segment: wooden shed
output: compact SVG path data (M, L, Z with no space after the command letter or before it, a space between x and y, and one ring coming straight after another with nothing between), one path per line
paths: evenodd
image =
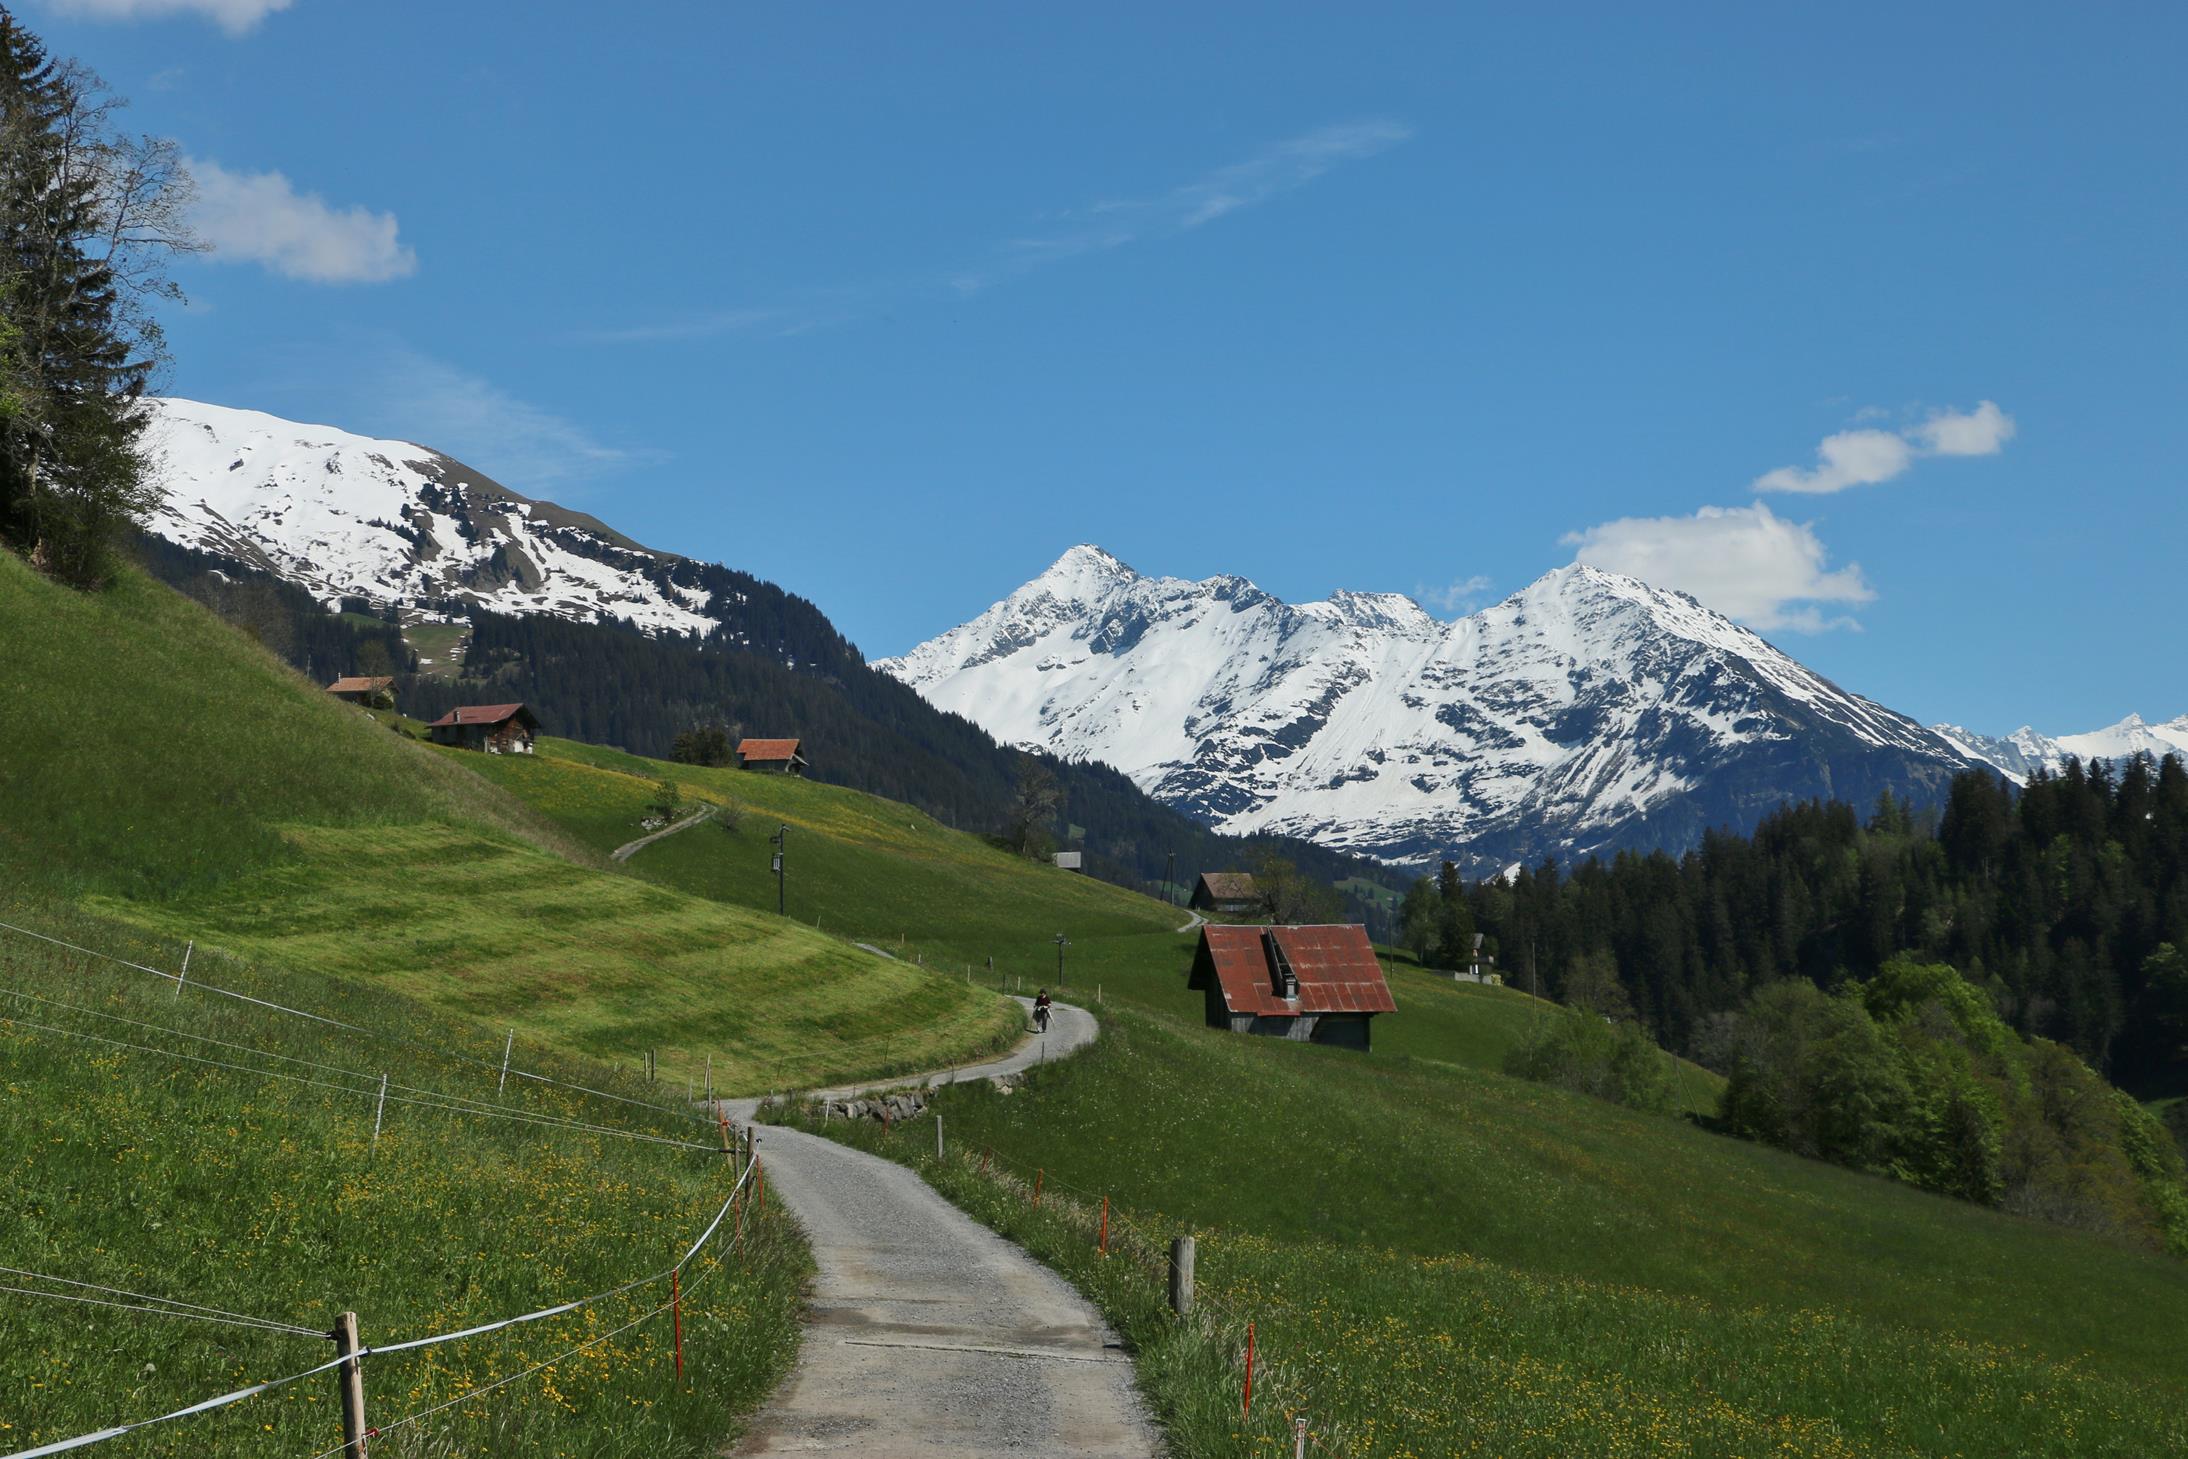
M1189 987L1204 992L1207 1025L1239 1032L1367 1050L1370 1046L1370 1021L1374 1015L1397 1010L1368 934L1362 925L1248 926L1204 925L1189 978Z
M536 718L525 705L519 703L487 706L460 706L428 725L428 736L433 743L478 750L488 753L531 754L539 727Z
M1200 874L1189 900L1189 907L1195 910L1226 915L1258 915L1267 910L1254 877L1245 872L1209 872Z
M394 708L394 679L389 676L341 676L327 686L325 692L336 698L365 707L382 708Z
M794 738L748 738L741 741L736 750L737 763L740 769L802 776L808 764L800 752L801 740Z

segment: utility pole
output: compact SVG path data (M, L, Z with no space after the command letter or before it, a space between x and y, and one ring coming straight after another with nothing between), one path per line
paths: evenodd
M1176 854L1174 850L1168 853L1165 877L1165 900L1172 905L1176 905Z
M1059 932L1055 939L1058 950L1058 985L1060 989L1066 985L1065 972L1065 959L1064 950L1070 943L1063 933Z
M784 915L786 904L786 874L785 853L788 824L779 824L778 831L770 839L770 844L774 847L771 869L778 880L778 915Z

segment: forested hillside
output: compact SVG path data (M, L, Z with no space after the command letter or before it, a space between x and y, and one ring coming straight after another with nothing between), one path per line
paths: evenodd
M1822 986L1873 976L1902 951L1951 965L1984 991L2014 1030L2066 1044L2119 1085L2148 1099L2188 1089L2188 772L2176 756L2154 763L2144 756L2117 767L2101 762L2035 778L2020 791L1985 771L1957 776L1942 814L1916 816L1888 798L1867 817L1840 802L1791 805L1769 816L1751 837L1714 833L1686 857L1625 855L1568 869L1550 863L1468 888L1464 920L1489 937L1508 975L1539 974L1546 991L1595 978L1608 962L1642 1018L1678 1049L1699 1050L1711 1016L1741 1007L1753 987L1776 979L1801 978Z

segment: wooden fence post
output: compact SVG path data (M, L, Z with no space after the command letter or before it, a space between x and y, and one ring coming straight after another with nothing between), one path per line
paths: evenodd
M1196 1250L1196 1238L1188 1235L1172 1239L1170 1253L1169 1276L1169 1299L1171 1310L1179 1317L1190 1316L1194 1305L1194 1274Z
M385 1101L388 1084L388 1075L383 1073L376 1102L375 1119L372 1142L375 1149L381 1132Z
M938 1161L944 1159L944 1146L943 1117L937 1112L935 1118L936 1146L936 1157Z
M508 1031L505 1043L505 1052L501 1067L499 1081L497 1085L497 1097L501 1096L505 1090L507 1076L510 1066L511 1057L513 1050L513 1028Z
M187 943L180 971L177 977L174 992L174 996L178 998L187 977L188 968L194 949L194 938Z
M1032 1207L1037 1210L1040 1204L1043 1181L1045 1177L1045 1169L1037 1169L1036 1180L1033 1187L1031 1198Z
M338 1356L346 1360L337 1369L343 1441L343 1459L365 1459L367 1432L364 1409L364 1393L359 1355L362 1346L359 1336L358 1318L355 1312L340 1313L332 1335L337 1347Z

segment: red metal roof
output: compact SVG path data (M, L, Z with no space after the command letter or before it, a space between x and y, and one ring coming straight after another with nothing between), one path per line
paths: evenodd
M340 676L325 689L330 693L369 693L393 687L394 679L388 676Z
M483 726L494 726L504 723L520 714L529 715L524 704L511 704L484 706L459 706L433 722L428 727Z
M740 742L737 752L740 759L764 761L786 761L797 757L800 740L795 738L781 739L748 738Z
M1228 1007L1232 1013L1277 1016L1311 1013L1389 1013L1397 1010L1365 928L1357 924L1265 927L1212 925L1203 926L1200 953L1196 957L1192 986L1200 988L1202 959L1211 963ZM1268 939L1272 938L1297 977L1300 992L1296 1001L1281 998L1277 972L1269 951Z

